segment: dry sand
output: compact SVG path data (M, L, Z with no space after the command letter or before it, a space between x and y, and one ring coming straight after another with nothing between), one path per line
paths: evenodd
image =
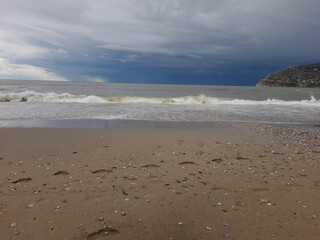
M319 130L293 126L287 127L254 124L226 124L218 127L192 129L188 128L120 129L60 129L0 128L0 239L89 239L261 239L320 239L320 177L319 173L320 155Z

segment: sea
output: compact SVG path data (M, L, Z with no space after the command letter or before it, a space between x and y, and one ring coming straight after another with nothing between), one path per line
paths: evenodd
M111 83L67 82L0 80L0 126L39 126L39 122L46 126L55 123L68 123L72 125L72 122L104 121L113 120L113 122L126 120L150 122L217 122L221 121L288 124L320 125L320 89L294 88L277 88L250 86L251 87L228 86L184 85L127 84Z

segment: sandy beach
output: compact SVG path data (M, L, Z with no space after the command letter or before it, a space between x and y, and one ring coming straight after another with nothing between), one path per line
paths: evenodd
M0 239L88 239L238 239L318 239L320 234L320 140L319 127L224 123L215 127L191 128L165 128L93 129L50 128L0 128Z

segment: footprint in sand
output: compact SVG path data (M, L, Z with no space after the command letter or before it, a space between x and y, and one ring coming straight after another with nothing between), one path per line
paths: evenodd
M96 170L95 170L90 173L94 173L93 174L105 172L110 173L112 172L112 170L100 169Z
M250 160L251 158L239 156L235 158L238 160Z
M27 182L32 180L32 178L21 178L19 179L12 182L12 183L17 184L15 183L23 182Z
M68 175L69 173L70 172L60 170L60 171L55 172L53 175L57 176L58 175Z
M185 161L178 164L179 165L194 165L195 163L191 161Z
M110 236L115 234L119 234L119 231L116 229L108 227L101 229L95 232L91 233L87 235L87 240L93 240L106 236Z
M269 191L269 189L267 188L253 188L252 191L254 192L258 192Z
M160 166L153 164L150 164L142 166L142 168L157 168Z
M212 162L216 162L219 163L223 161L224 160L220 158L216 158L211 160Z

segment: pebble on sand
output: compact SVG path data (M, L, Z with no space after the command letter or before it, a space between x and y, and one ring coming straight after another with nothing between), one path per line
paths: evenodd
M260 203L262 204L263 203L269 203L269 200L265 199L260 199Z
M36 205L32 203L28 205L28 208L32 208Z
M12 228L17 226L17 223L12 223L11 222L10 227L12 227Z

